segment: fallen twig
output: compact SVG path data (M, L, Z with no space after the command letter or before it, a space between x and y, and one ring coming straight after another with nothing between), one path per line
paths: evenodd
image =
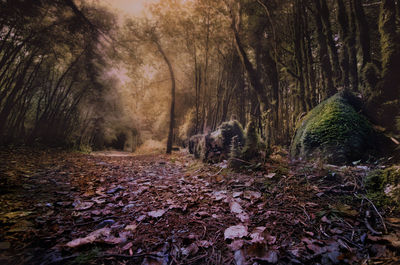
M386 235L388 233L387 226L386 228L385 222L382 216L377 209L371 200L370 200L364 195L363 194L364 199L368 201L371 204L375 211L378 215L379 216L384 229Z
M96 257L99 258L105 258L110 257L123 258L127 259L138 258L148 257L153 258L163 258L165 257L160 255L147 253L143 253L141 254L130 255L120 254L103 254Z
M382 235L382 232L379 232L373 229L371 225L370 225L368 221L368 217L370 216L369 211L366 211L366 216L365 214L364 222L367 228L372 234L377 235Z

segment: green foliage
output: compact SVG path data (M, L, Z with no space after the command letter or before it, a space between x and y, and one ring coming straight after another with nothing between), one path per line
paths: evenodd
M320 104L303 118L296 131L295 137L291 145L291 155L294 157L311 158L317 154L322 156L327 162L340 164L356 160L364 156L366 151L374 148L374 140L375 142L374 132L371 125L366 118L359 114L354 107L357 101L354 96L348 94L338 93Z
M367 196L376 203L381 206L393 206L400 207L400 169L398 166L394 166L383 170L375 170L369 173L365 179L365 187L367 191Z

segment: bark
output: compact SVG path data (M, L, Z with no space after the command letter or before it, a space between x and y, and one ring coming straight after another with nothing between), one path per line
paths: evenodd
M349 52L349 70L351 86L352 90L356 92L358 91L358 81L359 77L358 76L357 55L356 38L357 32L356 19L354 9L352 5L350 3L350 33L348 38Z
M314 13L314 16L317 28L317 36L319 47L319 54L322 72L323 79L325 83L325 93L324 97L326 98L331 96L336 93L336 89L334 88L332 66L329 58L328 51L328 47L326 39L323 32L323 28L322 21L320 15L318 13ZM320 9L320 5L319 0L316 0L315 3L316 3L317 11Z
M344 90L348 90L350 85L349 66L350 62L349 61L349 25L347 13L345 4L343 0L337 0L338 10L338 19L337 17L340 27L340 38L342 43L341 50L341 59L340 64L342 73L342 77L341 82L344 88Z
M232 26L235 42L236 49L239 57L246 71L249 78L250 83L255 92L256 92L260 107L261 111L267 112L269 108L269 101L266 95L266 91L264 90L259 77L256 70L250 61L242 43L239 33L236 27Z
M366 18L362 4L362 0L352 0L352 2L356 18L356 23L357 27L359 44L361 49L362 57L362 67L364 67L367 63L371 62L370 46L370 42L369 29L368 22Z
M159 51L168 67L169 72L171 80L171 99L170 116L170 120L169 131L167 140L167 144L166 153L171 155L172 149L174 133L175 113L175 77L172 65L170 61L162 47L159 40L155 37L154 36L153 41L156 45L158 50Z
M332 27L330 21L330 15L329 17L330 12L327 5L327 1L325 0L320 0L320 8L319 10L324 28L329 49L331 54L333 70L335 78L335 86L336 84L335 93L337 88L337 87L342 75L339 62L339 58L337 50L335 41L333 40L333 36Z

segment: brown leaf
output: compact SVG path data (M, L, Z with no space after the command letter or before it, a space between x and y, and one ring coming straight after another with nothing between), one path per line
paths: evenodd
M247 236L248 232L247 227L244 226L244 225L238 224L240 225L232 226L230 227L225 230L224 235L225 241L226 239L230 239L241 238Z
M111 231L111 229L109 228L103 228L94 231L87 236L82 238L78 238L71 241L66 244L66 246L73 248L78 247L82 245L89 244L94 242L100 238L103 237L107 237L110 235Z

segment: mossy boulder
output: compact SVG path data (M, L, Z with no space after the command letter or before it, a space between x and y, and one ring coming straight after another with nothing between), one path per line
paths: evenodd
M364 116L360 114L361 104L357 97L349 93L338 93L321 103L307 114L298 124L291 146L290 151L292 157L305 159L316 158L322 159L328 163L337 164L345 164L357 160L365 158L368 154L376 148L377 137L370 123Z
M196 158L200 158L205 162L217 162L223 159L228 159L231 149L232 139L236 137L237 144L241 147L244 145L245 139L242 126L236 119L231 121L222 123L216 130L210 133L201 135L196 135L191 137L189 141L189 152L193 154Z
M256 119L252 118L246 127L245 136L246 141L242 152L242 159L249 161L255 158L259 158L260 156L261 151L265 151L266 147L265 143L262 140L260 136L257 131L257 124Z
M200 158L202 151L205 147L205 135L201 134L198 134L191 137L190 137L188 146L189 150L189 153L193 154L195 157L196 158Z
M216 130L209 134L206 140L206 148L207 152L205 158L202 160L209 162L217 162L223 159L228 159L231 151L232 138L236 137L236 140L239 147L243 147L245 140L243 129L240 123L236 120L232 120L227 122L222 123Z
M367 191L367 196L376 203L381 206L394 206L398 208L400 207L400 166L393 166L383 170L375 170L369 173L365 179L365 187Z

